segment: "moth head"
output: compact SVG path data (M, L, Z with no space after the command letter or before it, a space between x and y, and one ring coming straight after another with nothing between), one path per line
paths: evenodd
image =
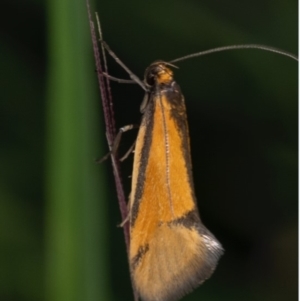
M169 63L162 61L157 61L153 63L146 69L145 76L145 80L144 80L146 84L147 85L151 87L155 85L156 84L160 84L162 83L167 84L173 81L173 71L167 66L177 67Z

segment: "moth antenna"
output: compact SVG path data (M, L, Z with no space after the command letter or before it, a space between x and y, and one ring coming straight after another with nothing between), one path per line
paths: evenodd
M179 67L175 65L170 62L165 62L165 64L174 68L179 69Z
M298 61L298 57L295 55L283 50L268 46L256 44L246 44L242 45L235 45L219 47L199 52L181 57L170 61L170 63L173 63L181 61L200 56L202 56L218 52L241 49L257 49L270 52L276 53L290 58L294 60Z

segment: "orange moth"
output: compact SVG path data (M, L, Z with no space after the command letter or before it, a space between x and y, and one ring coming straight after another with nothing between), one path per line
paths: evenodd
M201 223L196 203L193 180L188 127L184 99L179 86L173 79L173 73L167 63L159 61L152 64L146 69L144 82L147 89L146 95L141 108L143 115L136 142L134 159L130 200L130 239L129 256L131 273L134 287L143 301L171 301L178 300L211 276L223 251L222 246L210 231Z

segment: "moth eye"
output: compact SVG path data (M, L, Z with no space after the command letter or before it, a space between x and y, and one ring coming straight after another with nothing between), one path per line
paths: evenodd
M155 73L154 75L153 71L150 71L147 76L146 78L147 84L150 84L148 85L153 86L155 81Z

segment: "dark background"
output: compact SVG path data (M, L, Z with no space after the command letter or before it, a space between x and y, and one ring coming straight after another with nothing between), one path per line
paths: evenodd
M133 300L122 230L116 226L121 222L111 168L109 161L99 166L92 161L107 151L89 32L85 1L43 1L18 1L2 1L0 14L1 42L0 55L1 77L0 218L0 299L5 301L68 300ZM298 264L297 133L297 62L285 57L257 50L236 50L202 57L179 63L175 75L186 99L190 131L194 179L201 217L204 223L220 241L226 250L213 277L183 300L297 300L298 291L297 270ZM297 54L297 1L276 0L272 1L156 1L114 1L96 3L92 8L100 13L105 40L133 72L142 78L145 68L156 59L169 60L191 53L215 47L236 44L265 44ZM137 86L112 83L112 91L115 104L117 126L140 122L139 108L144 92ZM125 191L129 194L132 158L123 164ZM127 78L126 74L113 60L109 60L109 70L112 75ZM130 133L124 138L121 147L121 153L132 143L135 133Z

